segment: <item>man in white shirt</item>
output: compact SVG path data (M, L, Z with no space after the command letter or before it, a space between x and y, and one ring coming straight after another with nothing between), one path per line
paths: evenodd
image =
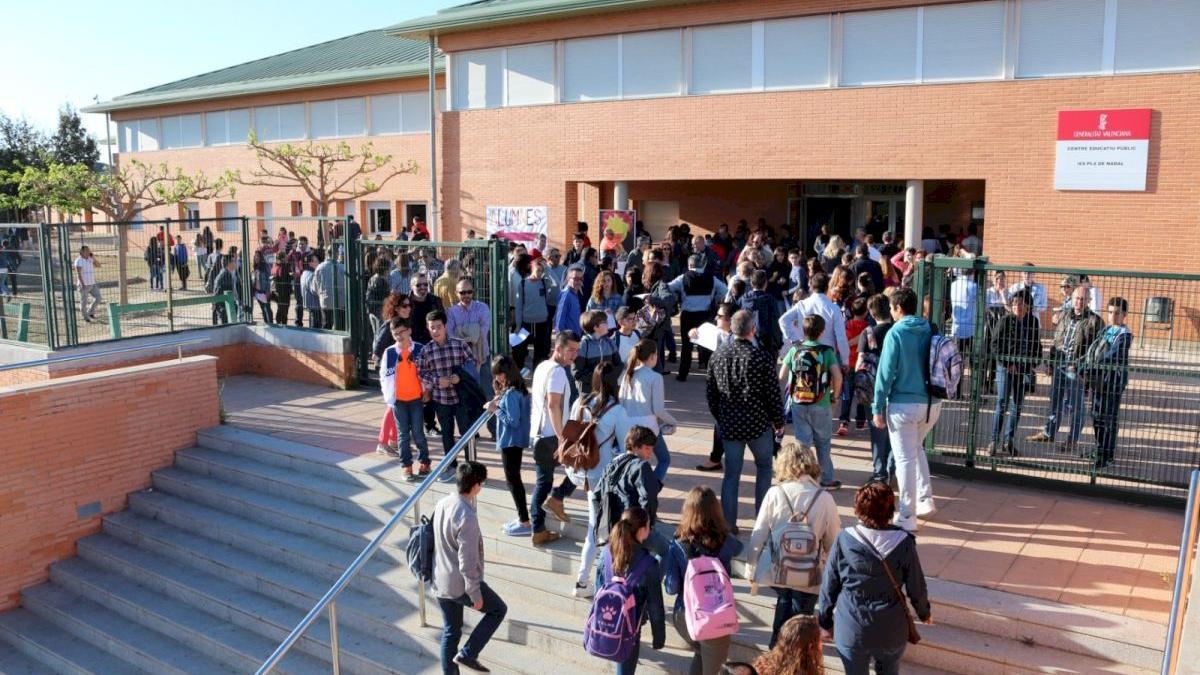
M81 247L79 255L74 262L80 292L82 316L85 322L95 321L95 312L102 299L95 277L94 269L101 267L99 261L95 260L90 248L86 245ZM92 301L89 306L89 297Z
M821 316L825 321L825 328L818 342L834 349L843 368L849 367L850 350L846 335L845 320L841 308L826 295L829 283L829 276L823 273L817 273L810 281L811 294L783 314L778 322L784 337L785 346L805 340L802 324L805 317L813 314Z
M1027 268L1022 274L1022 280L1008 288L1008 295L1011 299L1014 294L1023 289L1028 289L1032 295L1033 301L1032 312L1041 324L1045 324L1042 320L1042 314L1048 309L1048 299L1045 286L1034 281L1035 273L1033 263L1028 262L1023 265Z
M530 395L531 403L531 436L534 440L534 452L536 480L531 499L530 514L533 526L532 543L536 546L546 545L559 538L559 534L545 529L546 510L550 510L564 523L571 522L562 505L563 499L573 493L576 487L570 479L565 477L560 485L552 490L554 467L553 462L539 462L539 446L556 442L556 448L565 444L564 433L571 405L579 393L569 371L579 351L580 337L570 330L557 332L554 341L552 358L538 364L533 376Z

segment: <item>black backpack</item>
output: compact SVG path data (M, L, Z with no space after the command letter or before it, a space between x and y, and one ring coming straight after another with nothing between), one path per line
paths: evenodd
M638 460L635 455L625 453L612 461L604 471L594 494L594 499L598 500L594 537L598 547L607 544L612 527L619 521L625 509L637 504L637 497L626 494L625 487L621 483L621 478L630 462Z
M410 528L410 536L406 551L407 562L410 570L419 580L431 584L433 580L434 546L435 542L433 523L427 516L422 516L421 521Z

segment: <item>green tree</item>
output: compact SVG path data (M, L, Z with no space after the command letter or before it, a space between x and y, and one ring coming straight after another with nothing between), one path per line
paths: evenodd
M49 144L45 136L26 120L16 120L0 114L0 175L25 172L25 167L45 167L45 156L49 148ZM5 220L25 221L28 217L25 210L16 205L17 186L10 182L0 181L0 219Z
M50 140L51 156L55 162L65 165L81 164L93 169L99 160L100 155L96 140L90 136L84 127L77 111L68 104L59 110L58 128Z

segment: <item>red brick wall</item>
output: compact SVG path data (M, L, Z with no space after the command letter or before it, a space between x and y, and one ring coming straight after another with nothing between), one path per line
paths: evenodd
M175 450L195 444L197 430L219 424L216 360L207 356L184 359L22 385L0 392L0 410L4 410L4 451L0 455L0 580L0 611L18 605L20 589L47 580L49 563L74 555L75 541L100 531L102 515L125 508L127 493L148 487L151 472L172 463ZM98 502L100 512L80 519L76 508ZM163 402L170 402L171 415L163 415Z

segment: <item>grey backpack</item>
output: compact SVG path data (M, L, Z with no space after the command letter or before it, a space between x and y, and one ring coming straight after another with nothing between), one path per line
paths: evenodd
M792 506L790 499L786 500L791 516L772 528L768 548L771 569L769 578L765 580L770 586L796 589L820 586L822 573L820 540L810 524L808 514L823 491L817 490L801 513L797 514Z

